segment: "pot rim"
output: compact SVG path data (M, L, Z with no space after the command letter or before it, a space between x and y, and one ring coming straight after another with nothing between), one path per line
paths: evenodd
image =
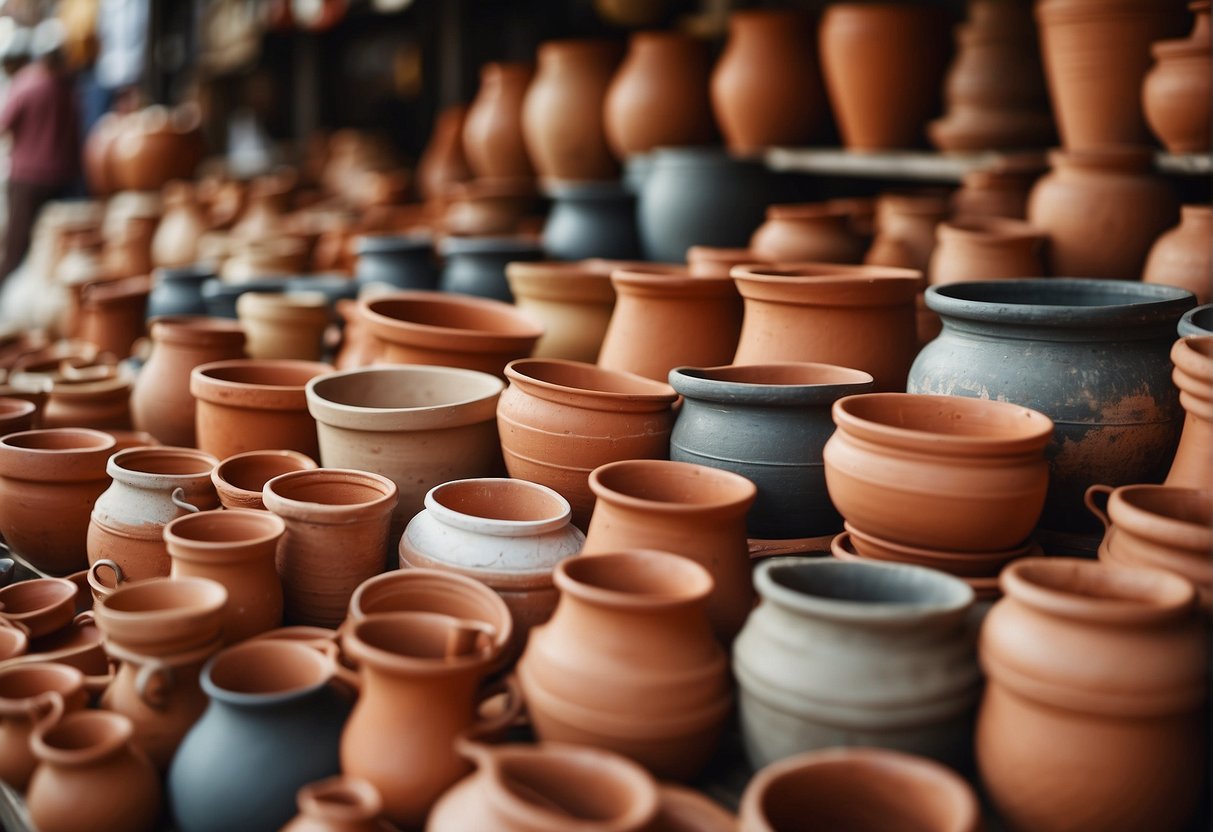
M738 295L732 277L694 276L684 269L682 273L645 272L632 269L621 269L612 272L610 280L618 296L629 295L636 296L693 300L708 298L729 298Z
M839 220L845 223L849 221L851 214L840 205L827 200L819 202L791 203L772 204L767 207L765 217L767 221L830 220Z
M309 644L286 639L268 638L254 638L222 648L203 665L199 680L202 688L209 698L234 706L248 708L276 708L287 702L308 697L328 685L334 675L333 659ZM223 687L213 679L217 666L221 672L225 663L234 661L232 655L241 658L243 653L276 652L295 656L297 661L306 662L316 679L299 681L292 685L275 690L257 692L241 691Z
M447 351L496 352L506 347L514 348L521 343L537 340L544 332L544 327L510 304L490 299L428 291L405 291L359 300L359 312L375 337L393 343L418 344ZM452 308L492 315L495 329L470 329L465 326L443 326L390 316L378 310L386 304L405 304L411 307Z
M65 578L41 577L26 581L19 581L11 583L0 589L0 609L4 609L2 615L5 620L13 622L22 622L55 616L56 611L67 605L74 605L79 589L75 583ZM50 597L43 600L40 606L12 611L5 609L4 600L37 586L44 587ZM47 635L34 631L30 636ZM68 613L68 621L75 613Z
M610 551L581 554L561 560L554 568L552 581L560 592L591 604L619 609L662 610L705 603L715 588L715 581L706 568L689 558L666 551L643 548L626 548ZM664 580L666 586L659 592L633 587L608 585L612 580L618 578L625 566L644 571L650 579ZM604 586L602 581L592 582L585 573L593 574L596 568L609 583Z
M1048 232L1031 225L1027 221L1001 217L974 216L953 218L939 223L936 228L936 238L941 241L946 239L959 240L984 244L1002 242L1008 240L1038 243L1048 239Z
M211 479L217 490L225 490L234 495L260 498L261 490L253 491L237 485L227 478L228 471L224 468L230 463L240 463L254 457L268 457L289 459L299 463L300 467L294 470L314 470L320 466L310 457L298 451L286 449L260 449L240 453L229 456L220 461L212 471Z
M106 432L85 428L39 428L0 436L0 476L8 479L53 482L64 481L109 480L104 468L118 441ZM76 444L68 447L40 447L23 444L32 441L52 440L58 438L70 443L74 437ZM51 470L33 471L30 465L35 464Z
M808 262L795 263L780 262L756 266L748 264L733 267L729 274L747 304L753 301L781 304L832 307L884 307L911 303L926 285L926 278L920 270L868 265L844 265Z
M502 649L497 639L497 629L486 623L462 619L448 614L410 611L378 613L366 616L352 623L341 632L341 643L344 651L351 659L359 664L369 663L386 673L431 676L443 676L458 675L490 666L499 656ZM424 656L404 654L367 640L363 634L366 630L377 627L404 626L410 622L427 622L446 625L455 628L467 625L479 625L472 629L490 638L482 639L478 650L453 656Z
M307 522L338 525L362 522L371 517L392 513L398 498L398 488L392 480L380 474L359 470L322 467L285 473L266 481L261 497L267 509L285 519L301 519ZM299 480L312 481L316 485L357 483L378 491L379 495L371 499L355 503L321 503L298 500L279 493Z
M757 487L751 480L732 472L691 463L667 460L635 459L611 462L594 469L589 476L589 485L596 498L632 510L657 510L664 514L714 514L733 511L745 513L757 497ZM679 501L642 497L618 490L608 483L610 479L621 473L650 480L661 473L691 475L728 492L725 496L702 501Z
M1176 574L1153 568L1121 566L1069 557L1023 558L1008 564L1000 573L1000 584L1006 596L1048 615L1091 623L1132 627L1167 622L1186 616L1196 605L1196 590L1188 580Z
M13 676L44 674L48 672L61 678L64 685L54 690L67 699L72 699L84 691L85 676L83 672L74 666L56 661L48 657L41 661L25 661L0 667L0 680ZM30 704L44 691L40 691L21 698L0 695L0 716L6 717L31 718Z
M235 320L204 315L164 315L151 318L148 322L149 332L153 343L161 342L193 344L217 340L243 344L246 338L243 326Z
M443 524L475 532L486 533L485 525L492 525L492 536L514 537L535 536L556 532L568 526L572 515L571 506L565 498L550 487L525 480L503 477L482 477L452 480L432 487L424 496L424 508ZM552 510L546 516L529 519L508 519L464 512L443 502L447 492L478 487L495 492L491 498L495 502L501 501L501 491L531 491L547 499Z
M926 306L945 319L945 326L949 320L975 321L998 326L1066 327L1087 329L1117 327L1139 328L1173 323L1182 311L1189 310L1195 301L1191 292L1172 286L1127 281L1064 277L1044 278L1029 278L1012 280L966 281L927 287L925 294ZM1042 294L1056 298L1060 302L1050 303L1020 300ZM1075 303L1073 299L1085 296L1107 301L1098 305Z
M1177 327L1180 337L1189 337L1193 335L1213 335L1213 326L1203 325L1197 322L1197 318L1209 318L1209 324L1213 324L1213 303L1192 307L1180 317Z
M348 611L349 619L355 621L374 615L389 612L407 612L401 609L374 611L367 612L364 608L364 601L381 586L389 586L399 583L427 585L432 589L438 588L448 595L457 594L474 597L476 602L492 609L501 626L492 621L485 621L496 629L495 642L502 651L512 642L514 628L514 622L508 606L502 596L482 582L461 574L441 569L412 567L391 570L368 579L358 586L351 596Z
M615 293L609 274L582 267L577 262L569 263L541 261L515 261L507 264L505 270L507 281L517 301L541 300L592 305L611 306L615 303Z
M0 396L0 418L9 419L18 419L30 416L37 411L37 405L26 399L22 399Z
M235 546L250 547L268 544L281 537L285 530L285 520L270 512L242 509L218 509L184 515L171 521L164 527L163 536L168 547L181 547L187 550L186 558L193 552L227 552ZM263 528L259 534L223 539L206 539L188 535L191 526L231 525L238 521L246 523L262 524ZM180 556L181 552L169 552L174 557Z
M194 368L190 374L190 392L199 401L220 406L249 408L247 397L251 395L263 400L258 402L255 409L302 410L306 408L305 391L307 380L334 370L333 366L325 363L290 359L256 359L246 358L207 363ZM241 372L272 371L290 371L300 376L306 373L308 378L290 384L267 384L239 380ZM236 374L237 378L223 377Z
M156 446L138 446L115 452L107 461L106 473L115 481L121 476L121 483L141 488L162 488L175 484L188 485L198 481L210 482L210 475L220 461L212 455L195 448L154 445ZM159 472L132 466L142 461L154 460L161 458L197 463L199 467L192 471Z
M687 399L734 405L780 405L793 407L831 403L841 396L870 390L875 384L874 377L866 371L818 362L769 361L756 364L733 364L704 367L680 366L671 370L668 377L672 388ZM806 380L760 381L746 379L755 375L772 371L784 370L790 375L800 371ZM807 380L817 375L822 376L820 381Z
M205 618L221 612L227 601L228 593L223 584L210 579L198 577L158 577L121 584L109 595L97 600L94 608L102 612L96 616L99 628L106 634L106 624L110 621L126 626L144 622L151 616L164 617L166 613L173 617ZM193 589L193 597L188 599L191 605L159 606L152 609L124 609L117 605L132 596L142 595L161 587L170 585L177 589Z
M647 403L672 406L678 400L678 394L667 384L626 371L606 369L590 363L558 358L522 358L509 362L505 368L505 377L511 384L566 396L586 397L611 402ZM534 374L540 370L577 371L599 383L594 386L576 385L551 381ZM602 389L609 385L619 389Z
M477 370L431 365L398 364L354 368L336 371L317 376L308 381L305 388L308 409L319 424L350 430L398 430L406 429L397 424L388 425L366 424L367 419L378 421L375 417L396 419L406 418L415 423L408 427L412 430L454 428L485 421L481 412L484 407L496 401L506 384L497 377ZM460 398L427 404L376 407L354 404L326 396L324 390L336 382L355 376L397 377L402 388L410 381L442 377L463 381L465 389Z
M1117 487L1109 497L1108 514L1116 528L1134 536L1189 550L1202 551L1208 554L1213 548L1213 496L1208 489L1178 487L1155 484L1134 484ZM1164 509L1174 509L1181 503L1177 498L1181 496L1195 498L1192 502L1199 504L1203 499L1204 518L1185 519L1174 513L1163 513L1152 507L1143 506L1138 500L1142 497L1171 497L1161 502Z
M330 821L343 822L355 822L373 820L382 812L383 803L379 791L367 780L347 774L342 774L307 784L300 789L297 796L297 803L301 813Z
M75 766L86 765L117 754L126 748L134 733L134 725L128 717L115 711L86 709L78 709L65 713L50 729L33 731L30 740L30 747L34 755L45 763L62 766ZM64 745L54 745L58 733L69 732L77 725L92 726L101 733L94 743L84 747L71 743Z

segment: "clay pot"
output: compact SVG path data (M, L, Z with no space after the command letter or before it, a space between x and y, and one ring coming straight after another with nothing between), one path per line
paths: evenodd
M247 204L239 220L231 230L235 237L251 240L262 240L280 236L285 222L285 216L293 182L288 179L270 175L260 177L252 182L248 190L248 199Z
M1184 578L1160 570L1124 567L1067 558L1032 558L1010 565L1000 576L1006 597L992 608L981 630L979 653L988 680L977 720L976 754L986 795L1011 828L1049 831L1073 828L1097 828L1113 832L1141 828L1176 830L1186 828L1204 789L1206 745L1202 734L1207 706L1207 633L1195 611L1195 590ZM1104 775L1093 779L1074 774L1095 765Z
M245 282L234 284L217 279L204 281L202 289L202 294L207 313L213 317L229 318L233 320L237 318L236 303L240 295L250 291L269 292L285 292L289 278L282 276L272 276L253 279Z
M1213 208L1207 205L1183 205L1180 224L1158 237L1149 250L1142 276L1143 282L1177 286L1192 292L1196 297L1198 304L1206 304L1213 300L1213 253L1206 244L1213 235Z
M72 581L61 578L36 578L17 582L0 589L0 624L22 631L28 638L37 639L55 633L71 623L76 613L75 606L77 587Z
M821 451L834 428L828 411L837 398L871 390L873 378L865 372L827 365L790 363L702 368L676 368L670 372L670 384L684 398L670 440L671 460L697 463L738 473L757 485L757 496L747 518L747 532L751 538L776 539L816 537L836 532L843 524L826 491Z
M22 399L4 397L0 397L0 436L32 429L38 406L33 402Z
M607 141L615 155L620 158L648 152L657 147L709 144L715 138L716 128L709 95L711 60L707 44L695 37L676 32L652 31L633 33L629 40L628 52L611 81L604 103L603 118Z
M534 177L534 171L524 140L522 123L524 98L534 72L529 63L485 63L481 69L480 88L467 113L462 132L463 149L472 172L478 177Z
M571 522L570 504L551 488L519 479L484 478L455 480L436 486L425 496L425 509L412 518L399 542L400 567L418 567L455 573L476 579L495 590L507 601L521 644L533 626L546 622L556 605L557 595L552 583L552 571L558 562L581 551L585 537Z
M637 270L620 270L612 273L611 281L617 296L615 308L603 341L597 364L605 369L633 373L663 382L672 368L679 366L711 366L728 363L737 345L738 333L741 327L742 309L738 293L731 279L702 277Z
M295 815L295 794L306 784L341 773L338 752L341 731L351 708L347 697L331 682L339 670L334 659L307 645L279 639L259 639L228 647L207 663L201 682L211 704L183 741L168 773L167 792L177 828L184 832L216 832L238 828L279 829Z
M950 207L952 218L958 220L986 217L1002 217L1010 219L1026 219L1029 192L1036 177L1035 172L1022 172L1011 170L978 170L963 174L961 187L950 195Z
M1207 304L1191 309L1182 315L1177 325L1177 332L1181 338L1193 335L1213 335L1213 304ZM6 395L15 395L10 392Z
M125 115L114 112L109 112L104 114L97 120L85 139L83 150L83 160L84 173L91 192L98 196L105 196L115 191L117 187L111 165L111 153L114 143L123 131Z
M357 240L355 251L357 255L356 280L360 287L375 283L379 283L402 289L431 290L437 288L438 272L434 260L435 255L433 241L429 238L418 235L383 233L379 234L362 234Z
M528 230L523 226L528 213L534 210L537 196L534 180L524 177L506 178L479 178L452 186L444 200L445 206L441 218L441 228L448 235L481 236L508 235Z
M615 181L548 183L545 188L545 193L553 199L553 205L543 229L542 244L547 256L560 260L579 260L598 257L621 259L632 259L640 256L640 245L636 223L634 193Z
M231 250L220 269L220 276L226 283L239 284L253 282L262 279L302 273L307 268L309 252L307 241L295 237L283 236L279 231L265 232L271 236L256 235L245 238L233 238Z
M1179 206L1175 193L1167 181L1152 172L1152 151L1141 147L1106 147L1101 149L1050 153L1053 170L1037 182L1030 195L1027 221L1049 235L1048 270L1053 275L1138 280L1150 249L1156 238L1178 222ZM1093 228L1102 229L1098 235L1092 235Z
M1044 254L1047 244L1047 236L1024 222L999 218L942 221L936 228L937 245L931 256L927 272L928 280L933 286L970 280L973 275L980 275L983 280L1044 276Z
M460 753L474 762L477 770L445 793L434 806L425 827L432 832L458 832L469 829L493 829L505 832L556 832L569 829L606 830L613 832L639 832L666 828L651 826L658 813L658 789L651 776L642 768L624 757L597 749L556 743L522 744L491 746L465 742L459 744Z
M149 321L157 317L203 315L208 312L201 293L203 283L218 276L212 264L194 264L158 268L152 274L153 280L151 292L148 298L146 311Z
M275 566L276 547L286 528L282 519L268 512L232 509L224 511L207 511L180 517L164 527L163 538L171 563L171 577L176 578L191 577L208 578L221 584L227 589L228 601L223 614L222 638L225 644L232 644L280 626L282 622L283 592Z
M980 806L970 786L952 770L926 759L883 749L827 749L800 754L763 768L751 779L744 792L740 810L740 832L794 832L806 817L819 818L823 826L841 832L859 832L881 828L911 828L925 832L976 832L982 827Z
M602 274L579 263L508 263L505 272L516 306L541 323L545 331L531 352L534 358L558 358L592 363L596 361L615 304L615 293L608 274Z
M358 469L386 476L395 483L398 495L393 516L393 539L397 539L407 523L422 509L426 493L434 486L451 480L492 475L500 471L501 461L495 416L498 398L504 386L499 379L485 373L446 367L409 366L356 369L316 377L307 386L308 409L315 419L321 447L320 460L325 467Z
M315 423L307 410L304 388L307 381L332 370L330 365L307 361L243 359L208 363L194 368L190 374L190 391L196 400L196 427L198 448L221 459L250 450L275 449L294 450L313 458L320 456Z
M134 344L144 333L147 303L151 288L151 279L144 274L123 279L89 284L82 288L78 336L83 341L94 344L100 352L123 358L130 356Z
M1043 451L1053 436L1054 423L1044 414L1006 402L957 397L884 393L850 396L833 404L833 416L838 429L824 448L825 477L831 499L848 522L861 531L901 544L955 551L998 551L1021 545L1033 530L1045 501L1049 472Z
M124 449L109 458L106 470L113 483L94 503L87 535L87 549L90 565L104 559L117 564L128 581L169 575L170 563L163 532L169 522L188 513L218 508L219 503L210 475L218 460L206 453L189 448L169 447Z
M745 515L757 496L754 484L740 475L690 463L638 459L615 462L594 469L589 478L590 487L597 499L583 549L584 554L609 552L638 547L648 547L677 554L702 564L711 574L716 586L706 604L713 629L719 639L727 644L736 635L754 603L750 577L748 547L745 534Z
M443 109L436 117L434 127L426 147L418 161L415 177L418 190L422 198L428 200L441 197L452 184L472 179L472 173L463 149L462 135L468 108L462 104Z
M359 306L357 300L341 299L336 302L335 310L341 321L342 339L333 363L337 370L357 369L375 363L381 352L380 344L369 332L359 310Z
M922 191L924 192L884 193L877 199L876 236L863 261L867 264L916 269L926 274L936 242L936 226L948 219L950 208L947 194L943 192Z
M912 147L921 144L924 124L935 113L948 53L946 16L940 9L922 5L836 3L826 8L818 33L826 91L847 150L873 151Z
M324 352L324 336L331 319L327 298L319 292L258 293L249 292L240 295L236 303L238 318L247 335L246 351L251 359L293 359L303 361L320 361Z
M825 98L816 58L813 52L813 19L801 12L763 9L729 14L729 35L724 51L712 73L710 86L712 107L729 149L739 153L754 153L770 146L798 146L808 144L824 122Z
M589 485L589 472L600 465L624 459L665 459L669 452L669 436L674 421L673 406L678 396L668 385L630 374L560 359L531 359L512 362L505 371L510 384L502 395L497 410L497 420L506 467L512 477L549 486L571 504L573 524L584 530L588 525L595 499Z
M69 711L85 708L89 697L85 689L85 678L79 669L55 661L0 666L0 777L7 786L24 793L38 762L29 746L36 721L50 714L52 699Z
M104 832L152 832L157 826L161 800L159 776L147 757L132 745L133 725L122 715L100 711L77 711L64 714L59 700L56 712L36 729L31 739L31 749L40 762L30 781L26 802L30 818L41 832L73 832L82 828Z
M734 267L733 279L744 300L745 312L735 355L724 363L751 364L792 361L825 363L867 371L875 378L875 390L901 390L915 352L915 323L914 298L922 283L921 273L910 269L806 263Z
M506 364L514 358L528 357L544 329L523 313L502 302L481 298L460 297L428 292L402 292L360 302L360 311L368 329L382 345L384 363L429 364L476 370L501 376Z
M1213 335L1180 338L1172 347L1171 356L1174 367L1172 377L1179 390L1179 400L1186 414L1180 439L1166 482L1167 486L1213 489L1213 472L1206 463L1213 450L1213 366Z
M210 223L196 202L192 184L180 181L171 183L163 190L164 212L151 242L151 255L153 263L158 267L185 267L198 261L197 243L199 238L210 229Z
M1142 112L1142 82L1151 64L1150 46L1152 42L1182 34L1185 23L1182 0L1151 2L1132 0L1110 3L1093 3L1086 0L1044 0L1035 9L1051 101L1064 147L1069 151L1105 149L1114 145L1143 144L1150 140Z
M86 540L90 514L95 500L110 486L105 463L116 445L113 437L95 430L59 428L19 432L0 437L0 530L8 547L43 572L61 575L80 570L87 565Z
M363 471L324 468L286 473L266 482L263 493L265 508L286 520L286 531L278 545L277 568L282 581L287 623L334 627L342 621L352 593L362 581L383 571L388 558L388 542L391 517L397 501L397 488L389 478ZM339 550L341 558L332 557Z
M22 657L27 653L29 646L29 638L22 630L11 627L2 627L0 631L0 666L12 659Z
M733 266L750 264L765 265L747 248L728 248L705 246L692 246L687 253L687 269L693 277L729 277Z
M477 296L509 303L513 299L505 276L506 264L515 261L540 260L544 255L544 248L533 240L517 237L451 237L445 239L438 249L445 260L438 288L443 292Z
M537 51L538 68L523 101L522 128L527 150L538 176L554 179L577 181L612 179L618 175L618 166L607 144L603 122L604 99L620 58L620 49L614 41L585 39L550 41L540 44Z
M858 263L862 260L865 250L862 240L851 232L850 215L829 203L810 203L794 205L772 205L767 210L765 223L756 230L750 241L749 249L758 261L846 263Z
M473 623L437 613L384 613L366 618L350 626L341 637L344 651L360 668L360 696L341 736L341 768L344 773L365 779L376 787L384 800L383 816L396 825L417 829L438 797L470 770L470 763L460 758L453 747L456 737L469 729L480 732L498 729L515 719L519 705L516 692L507 710L477 725L478 687L498 655L487 630Z
M302 470L313 470L319 466L312 459L295 451L283 450L257 450L234 455L220 462L210 474L222 507L229 509L265 510L262 500L262 490L267 481L285 473Z
M367 781L352 777L336 776L306 786L299 790L297 798L299 814L279 832L384 832L387 828L377 820L382 808L382 801L376 789Z
M762 599L734 644L734 671L740 687L739 707L742 738L748 759L755 769L800 752L844 745L875 746L924 755L958 768L970 760L973 716L982 681L966 619L975 595L962 581L932 570L899 564L802 558L782 558L761 563L755 571L755 584Z
M1187 39L1159 41L1150 46L1155 62L1154 67L1146 74L1142 90L1142 101L1145 119L1154 133L1173 154L1208 152L1211 144L1210 123L1211 72L1209 20L1210 4L1206 1L1187 4L1197 14L1197 23Z
M125 376L112 376L95 380L60 380L53 383L41 416L42 428L79 428L128 430L132 428L130 401L133 380Z
M651 832L737 832L737 817L699 792L686 787L663 783L659 787L659 798L660 804L657 818L650 828Z

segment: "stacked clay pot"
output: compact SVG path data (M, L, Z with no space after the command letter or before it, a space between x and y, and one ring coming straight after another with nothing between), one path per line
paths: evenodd
M1157 238L1149 250L1142 275L1143 282L1178 286L1192 292L1199 304L1206 304L1213 300L1213 254L1208 243L1213 234L1213 208L1208 205L1185 205L1181 207L1179 224Z
M522 63L490 63L482 66L480 88L467 113L462 132L463 149L472 172L479 177L508 178L530 178L534 176L534 169L527 151L522 128L524 98L533 75L532 66Z
M1152 130L1172 153L1209 153L1211 148L1210 99L1213 94L1210 29L1210 3L1206 0L1188 4L1196 16L1196 23L1188 39L1156 41L1150 48L1156 64L1146 76L1142 89L1142 101L1146 120Z
M1213 471L1207 463L1213 448L1213 355L1213 334L1201 336L1187 337L1176 341L1171 350L1171 358L1174 365L1172 378L1179 391L1179 400L1185 414L1180 440L1165 483L1170 486L1213 489Z

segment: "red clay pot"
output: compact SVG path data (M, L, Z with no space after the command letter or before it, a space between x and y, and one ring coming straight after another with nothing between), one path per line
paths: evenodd
M22 399L3 397L0 401L0 436L32 429L38 407L34 402Z
M464 152L462 136L468 107L461 105L444 108L436 117L434 128L424 151L419 159L415 175L418 190L422 198L428 200L442 197L453 184L466 181L472 178L472 173Z
M318 467L314 460L298 452L286 450L257 450L234 455L220 462L210 474L223 508L263 510L262 491L266 482L281 474L302 470L312 470Z
M948 195L943 192L924 191L920 192L888 193L880 195L877 203L876 224L876 236L863 261L867 264L917 269L925 273L936 243L936 226L949 218L950 209Z
M298 793L299 814L286 825L279 832L385 832L389 828L378 819L382 809L382 800L374 786L362 779L348 776L337 776L304 786Z
M1172 378L1179 390L1180 402L1186 414L1180 440L1172 465L1165 482L1167 486L1213 489L1213 468L1208 463L1213 454L1213 336L1196 336L1179 339L1172 347L1171 356L1174 366Z
M615 291L611 284L609 272L603 273L582 263L532 262L513 262L506 265L506 276L517 307L544 325L544 333L533 349L532 356L536 358L554 358L590 362L596 361L615 303Z
M1024 222L999 218L959 220L940 223L936 228L937 245L932 254L927 274L931 286L972 280L976 274L983 280L1044 276L1043 256L1048 236Z
M524 97L533 77L533 67L528 63L489 63L482 66L480 88L467 113L462 132L463 149L472 172L478 177L511 178L517 177L530 178L534 176L534 169L526 148L522 126Z
M701 246L692 246L687 253L687 271L694 277L711 277L722 278L729 277L733 266L752 264L757 265L771 265L758 258L749 248L736 248Z
M956 220L986 217L1001 217L1021 220L1026 218L1029 193L1037 174L1033 172L986 170L968 172L962 177L962 186L951 194L950 207L952 218Z
M30 739L36 722L50 712L50 700L54 699L68 711L85 708L90 697L85 688L85 678L79 669L61 663L39 662L7 665L0 669L0 779L14 789L24 792L38 762L30 747Z
M1149 250L1142 276L1143 282L1178 286L1194 293L1198 306L1213 302L1213 248L1208 244L1213 237L1213 208L1206 204L1182 205L1180 224L1158 237Z
M128 430L132 428L130 401L132 382L128 377L117 375L96 380L57 380L51 386L47 401L42 412L41 424L43 428L89 428L101 430Z
M773 205L767 208L766 221L752 234L749 249L758 260L766 262L816 262L849 264L861 262L865 251L865 244L851 229L850 214L830 202L793 205Z

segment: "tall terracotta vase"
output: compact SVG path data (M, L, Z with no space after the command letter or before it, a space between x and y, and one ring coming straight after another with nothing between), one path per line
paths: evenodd
M1151 247L1142 274L1143 282L1178 286L1192 292L1196 296L1198 304L1206 304L1213 300L1213 249L1207 244L1213 236L1213 208L1208 205L1182 205L1180 224L1158 237Z
M466 116L462 136L464 152L473 173L478 177L510 178L515 177L529 178L534 176L534 169L526 148L522 126L523 101L533 74L532 65L524 63L489 63L482 66L480 88Z
M517 307L530 314L544 325L545 332L533 349L532 356L536 358L554 358L588 362L596 362L615 303L615 293L610 281L610 276L583 263L540 263L512 262L506 265L506 276Z
M428 143L419 160L415 175L419 192L424 199L429 200L443 197L452 184L472 179L472 173L463 149L462 133L468 109L466 106L459 105L445 108L438 114Z
M1186 413L1178 448L1165 482L1167 486L1213 489L1213 468L1207 463L1213 452L1213 336L1194 336L1177 340L1170 351L1174 368L1171 376L1179 392L1179 401Z
M1047 236L1027 223L999 218L953 220L941 223L936 228L937 244L931 256L927 274L929 284L936 285L970 280L976 274L984 280L1007 279L1044 276L1044 253L1047 247Z
M182 267L195 263L198 259L198 238L210 229L210 224L195 200L194 187L188 183L179 181L168 184L164 190L165 212L152 239L151 248L152 262L158 267Z
M1213 92L1210 28L1210 0L1188 3L1188 8L1196 13L1197 21L1188 39L1158 41L1150 47L1156 63L1146 76L1142 89L1142 98L1145 117L1151 129L1172 153L1208 153L1211 145L1210 111Z
M852 232L850 215L839 206L828 203L809 203L796 205L772 205L767 209L766 220L751 237L749 249L758 261L783 262L860 263L865 251L864 242Z

